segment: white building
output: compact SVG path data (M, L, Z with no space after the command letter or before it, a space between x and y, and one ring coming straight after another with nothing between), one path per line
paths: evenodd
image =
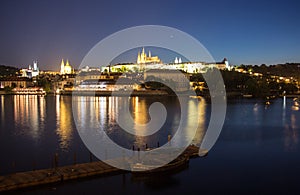
M25 77L30 78L35 77L39 75L39 72L38 63L36 59L34 62L33 60L33 66L31 65L29 65L27 69L21 69L22 77Z

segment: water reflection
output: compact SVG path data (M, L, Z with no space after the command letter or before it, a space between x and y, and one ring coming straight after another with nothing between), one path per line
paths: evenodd
M196 120L198 123L198 128L195 135L193 140L193 144L198 145L200 145L205 134L206 130L206 128L205 123L207 119L206 112L206 108L207 106L204 98L202 98L201 97L200 102L193 102L193 105L190 105L190 113L193 113L193 110L191 109L198 109L198 120ZM190 121L190 122L194 122L196 121L192 121L192 117Z
M5 101L4 95L1 95L1 100L0 98L1 103L0 106L1 104L0 110L1 108L1 121L4 121L5 119L5 109L4 104L5 106L5 102L4 99Z
M143 129L139 124L145 124L149 122L149 115L147 111L147 105L145 99L137 97L132 97L131 100L132 113L134 122L135 122L133 128L136 132L141 131L147 131L147 129ZM147 141L146 137L144 136L135 136L135 140L134 145L135 145L140 148L144 147L146 145Z
M73 106L76 110L76 121L78 121L78 126L81 131L87 131L87 130L95 132L104 130L109 137L115 142L124 147L131 148L134 146L141 149L145 149L147 143L147 147L156 147L159 141L161 146L168 141L168 135L174 136L179 125L182 110L185 110L184 116L188 119L182 123L184 130L183 135L179 138L183 140L176 140L174 141L191 140L196 144L199 144L203 138L205 130L206 105L204 99L191 99L187 97L179 97L183 99L184 105L181 105L185 108L181 110L177 99L163 98L155 98L157 99L142 97L95 97L89 96L81 97L73 97ZM129 109L134 121L133 130L137 132L143 131L147 131L147 125L142 128L139 124L146 124L150 121L149 110L150 105L155 102L159 102L163 104L168 111L168 115L167 120L161 129L152 135L148 136L138 136L129 134L119 126L116 119L119 117L124 117L119 112L120 106L125 104L129 100ZM195 135L191 127L196 123L198 123L198 130Z
M298 134L298 130L297 121L296 117L294 113L292 113L290 117L290 123L285 124L284 133L284 141L285 149L288 150L295 150L298 143L299 136Z
M46 116L45 109L45 101L43 96L18 95L14 95L16 96L13 96L13 102L14 116L15 126L20 130L17 134L24 135L24 134L29 136L33 139L37 140L44 129L44 128L43 124ZM28 126L30 127L29 132L24 132L23 126Z
M14 159L23 170L32 170L32 159L36 157L38 165L48 169L54 152L64 153L65 159L61 158L61 162L67 164L73 164L73 151L77 152L78 161L85 162L89 161L87 150L76 132L71 105L73 96L50 96L42 97L36 96L10 95L8 96L0 96L1 117L0 140L0 152L7 153L7 148L10 148L7 158L1 158L0 171L11 169L11 163ZM78 111L76 117L80 118L79 122L81 126L91 125L97 132L101 127L117 144L131 149L133 144L143 149L147 143L149 147L156 147L159 140L161 146L167 141L169 133L173 137L179 124L181 111L177 100L167 97L158 98L148 97L134 97L130 98L120 97L87 97L76 97L74 106ZM275 99L266 111L264 108L265 104L260 100L239 100L229 103L226 122L217 144L223 144L223 146L235 146L226 151L236 152L243 150L258 153L263 151L267 154L274 154L274 161L280 156L293 161L296 155L289 155L290 151L299 152L300 112L293 109L293 100L287 97L285 110L282 99ZM125 102L129 100L132 117L137 123L147 123L149 119L148 108L154 101L161 101L168 109L168 119L157 135L143 137L131 136L121 129L116 122L116 117L120 115L117 108ZM186 127L198 120L199 127L193 142L201 143L209 118L209 103L205 103L204 99L192 99L186 98L185 105L190 118L185 122ZM193 136L188 127L183 135L183 139ZM194 114L197 110L199 114L198 119ZM88 129L82 128L83 132ZM145 129L134 129L137 131ZM287 155L282 152L286 151Z
M62 150L66 150L69 148L70 142L72 139L73 134L72 133L73 128L72 123L72 115L71 102L66 98L62 96L57 95L56 98L56 121L57 121L56 125L57 127L56 132L59 137L59 143L60 147Z

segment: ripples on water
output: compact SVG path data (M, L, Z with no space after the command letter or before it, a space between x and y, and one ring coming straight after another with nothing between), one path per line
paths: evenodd
M6 154L9 150L10 155L0 161L0 173L6 173L13 171L10 164L16 164L16 170L29 170L33 168L32 164L37 164L37 167L44 168L50 167L55 153L59 153L61 165L73 163L75 156L77 162L85 162L89 160L89 153L79 136L73 119L72 104L72 96L36 96L16 95L14 96L1 96L1 150ZM79 96L73 98L73 105L77 110L78 125L84 129L94 130L93 128L104 130L109 137L120 146L131 149L133 145L137 148L145 149L146 143L148 147L157 147L158 143L162 145L168 142L168 135L173 136L179 126L181 110L178 101L176 97L159 97L155 98L139 97L133 97L129 99L125 97L103 97ZM125 103L123 101L129 101L129 108L134 122L141 124L146 124L150 119L148 111L150 105L155 102L161 102L167 109L167 119L159 131L149 136L133 136L122 129L117 123L116 118L121 117L119 111L119 106ZM193 142L199 144L204 134L206 122L206 104L204 100L184 98L184 105L188 110L189 116L185 124L186 132L183 136L190 137L194 137ZM194 113L199 113L199 127L195 138L189 128L190 124L196 122L197 118ZM132 128L136 131L144 131L147 129L140 129L134 125Z
M199 159L191 160L189 168L175 175L162 177L147 181L134 181L123 175L86 181L79 184L67 184L56 191L62 193L75 192L92 192L121 193L125 191L132 193L137 191L169 193L186 193L186 188L193 192L200 191L207 193L225 193L240 192L255 193L259 192L274 193L299 192L300 165L300 152L299 141L300 119L299 107L295 107L292 99L278 99L271 101L271 105L266 105L264 101L255 99L228 100L226 120L220 136L216 144L205 159ZM72 164L76 153L76 162L89 162L89 152L82 142L75 127L72 115L72 96L49 96L45 97L33 96L0 96L0 151L2 155L0 161L0 174L21 170L30 170L34 166L38 168L50 168L54 153L59 153L59 164ZM148 138L130 136L122 131L116 122L116 116L118 116L118 105L129 99L110 97L78 97L77 101L81 111L81 124L93 124L94 120L100 122L108 135L122 146L130 148L134 144L141 147L146 143L155 146L158 139L161 143L166 142L168 133L173 135L180 118L180 111L177 100L164 97L156 99L143 97L130 99L132 116L138 123L145 123L150 119L146 109L152 102L158 100L164 103L169 111L168 119L159 133ZM210 113L210 105L202 99L186 99L186 105L192 117L194 110L200 110L199 123L199 130L193 142L200 143L209 121ZM90 113L95 113L94 117L88 117ZM195 122L195 118L191 119L187 123ZM185 137L191 136L187 130ZM11 166L14 160L15 166Z

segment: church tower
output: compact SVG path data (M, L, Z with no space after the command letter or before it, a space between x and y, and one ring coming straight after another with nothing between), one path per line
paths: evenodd
M60 74L62 75L66 73L64 71L65 67L64 62L62 58L61 65Z
M146 56L144 48L142 49L141 58L141 63L145 63L146 59Z
M65 64L66 67L70 66L68 59L66 62L66 66Z
M37 61L33 61L33 69L34 71L38 71L38 68Z
M141 61L141 57L139 56L141 55L140 52L138 52L137 63L138 64L142 63L139 61Z
M73 72L73 71L68 59L67 59L64 69L64 74L72 74Z

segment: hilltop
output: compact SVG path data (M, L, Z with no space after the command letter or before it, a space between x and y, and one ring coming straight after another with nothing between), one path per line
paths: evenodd
M0 77L13 76L17 75L20 69L12 66L0 65Z

